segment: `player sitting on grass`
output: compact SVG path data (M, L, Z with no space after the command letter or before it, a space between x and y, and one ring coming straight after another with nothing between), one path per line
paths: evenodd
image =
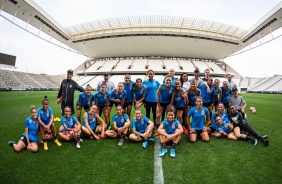
M183 133L183 129L181 123L175 118L176 108L172 105L168 105L166 111L166 115L167 119L164 120L161 124L158 129L158 131L160 135L160 140L162 148L159 154L160 157L164 156L167 153L166 144L170 142L172 143L172 148L170 151L170 157L174 158L175 156L175 149L176 145L180 142L181 138L181 134Z
M38 146L37 144L39 132L39 123L38 121L36 112L38 111L36 109L33 105L30 109L31 116L26 119L25 122L25 131L20 139L17 144L13 141L9 141L8 144L12 146L16 152L19 152L25 148L29 151L32 152L37 152L38 150Z
M227 118L228 121L225 121L226 119L223 119L219 116L218 116L215 118L216 122L213 127L215 130L211 135L217 138L219 138L223 136L223 137L227 137L229 139L233 140L237 140L237 139L233 132L233 124L229 122L229 121Z
M152 141L153 143L154 139L152 138L150 138L152 133L152 129L154 128L154 123L145 116L142 115L142 111L140 109L136 109L135 112L135 116L132 120L132 132L129 137L132 141L141 142L142 140L146 140L143 143L143 148L147 148L149 144L149 141Z
M47 98L47 96L46 95L42 101L42 107L38 109L37 114L38 120L40 124L40 131L43 139L44 149L44 150L48 150L48 148L45 136L46 133L49 134L53 133L52 134L54 137L54 142L59 146L61 146L61 144L58 140L56 136L56 128L54 124L54 118L52 109L48 107L49 102Z
M113 115L112 120L112 122L114 126L114 130L107 130L105 134L106 134L106 136L113 138L121 137L120 141L119 141L118 145L123 145L125 137L128 132L129 126L130 126L130 122L129 118L127 114L123 113L123 110L121 105L118 105L116 108L117 114Z
M88 136L92 141L95 137L96 140L100 140L100 137L104 137L104 131L106 127L106 125L105 123L97 113L97 107L96 105L92 105L90 108L89 112L85 112L81 129L84 136ZM100 123L101 121L101 125L97 125L96 120L97 118Z
M61 126L59 135L63 140L72 142L75 141L76 141L77 145L75 146L79 149L81 147L81 143L82 141L80 138L80 131L81 127L80 123L75 117L71 115L71 108L67 106L66 106L64 110L64 114L66 114L61 118L62 128Z
M86 90L86 92L81 92L79 95L77 102L77 107L76 105L77 113L77 117L79 122L81 122L81 118L82 106L86 112L88 112L92 103L93 96L91 92L92 92L92 87L89 85L87 85Z
M235 136L239 139L239 138L247 140L250 140L254 145L255 147L257 144L257 138L258 139L262 141L266 147L267 145L268 147L269 142L270 141L266 140L267 136L260 136L252 127L247 121L243 119L243 117L241 113L237 111L235 106L230 106L230 112L228 115L229 119L233 124L234 128L234 132ZM256 139L254 139L244 134L240 134L240 130L244 130L256 138Z

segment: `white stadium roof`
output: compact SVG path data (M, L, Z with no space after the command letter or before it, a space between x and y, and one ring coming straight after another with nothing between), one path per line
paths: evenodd
M45 11L32 0L0 0L0 15L15 24L39 37L51 42L53 38L57 40L56 44L60 46L65 45L71 50L78 52L90 58L124 57L131 56L181 57L218 60L226 57L239 51L281 27L282 7L282 2L272 9L248 30L229 25L211 21L192 18L165 16L151 16L125 17L99 20L85 23L65 28L61 25ZM36 28L37 32L32 32L30 27ZM43 38L43 33L48 36Z

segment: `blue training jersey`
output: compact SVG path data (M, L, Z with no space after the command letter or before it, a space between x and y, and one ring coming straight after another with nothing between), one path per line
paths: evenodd
M207 86L204 84L202 84L198 87L201 91L201 96L203 100L203 103L208 103L212 102L212 96L213 86L210 86L210 92L208 92Z
M124 90L122 90L121 94L120 92L119 94L117 89L115 93L114 91L112 92L111 93L111 99L117 99L122 100L124 97L126 100L127 96L127 92Z
M189 90L188 95L188 100L190 105L195 105L196 103L196 99L199 95L200 97L200 91L197 87L196 90L193 95L191 90Z
M87 114L87 119L89 127L93 130L95 130L96 126L96 114L93 115L91 119L89 115L86 111L85 114ZM84 120L84 117L82 121L82 126L86 127Z
M29 140L34 141L32 142L37 142L38 140L38 139L39 123L37 119L36 120L35 122L33 121L31 116L29 117L25 120L25 128L28 128L28 136ZM22 135L22 136L26 137L26 133L25 131Z
M179 94L177 95L175 94L174 100L174 104L175 108L183 108L185 104L184 103L184 99L182 95L183 95L183 90L181 87Z
M229 129L227 124L229 123L227 122L228 123L225 122L221 122L223 123L220 127L216 122L213 128L217 131L215 132L219 132L223 131L228 134L232 132L233 131Z
M175 118L171 124L166 118L162 123L167 134L174 134L176 129L178 129L178 125L181 123L176 119Z
M132 92L134 96L137 101L141 99L144 93L146 96L147 90L146 88L145 90L145 86L143 83L139 89L136 89L136 85L135 88L134 86Z
M132 128L135 128L137 132L142 133L144 133L146 131L148 122L150 121L147 117L142 115L141 119L139 120L138 120L135 118L132 119Z
M217 89L214 87L213 87L212 94L215 98L215 102L219 100L219 97L220 90L219 86Z
M127 96L125 100L125 103L130 102L132 102L133 98L132 100L132 90L135 85L135 82L131 81L130 82L128 85L124 82L123 81L124 86L124 90L127 92Z
M222 92L221 103L229 103L230 98L232 94L232 90L229 88L225 89L227 90L223 89L223 87L221 87Z
M171 101L172 93L175 92L175 87L171 85L168 89L165 85L166 84L162 84L160 87L160 103L170 103Z
M157 80L153 79L151 82L148 78L147 80L143 81L143 83L146 87L147 88L147 92L145 97L145 101L148 102L157 102L157 91L160 85L160 84Z
M50 122L51 117L53 114L53 113L52 109L48 107L46 110L46 113L43 109L43 107L42 107L38 109L37 112L37 117L40 118L41 121L46 125L48 125Z
M92 98L93 94L91 92L87 98L86 93L87 92L82 92L79 94L78 101L80 101L80 105L83 106L90 105L90 101L91 103L93 99L93 96Z
M61 117L61 122L63 126L66 125L68 129L69 128L74 128L74 125L79 121L73 116L71 114L69 119L67 119L65 115ZM66 129L64 129L64 132L66 132Z
M191 108L188 113L188 116L192 116L191 128L194 128L196 130L202 130L205 124L205 116L210 114L209 113L209 112L207 108L206 107L202 107L200 110L195 106Z
M114 114L116 115L113 115L112 120L112 122L115 122L117 127L119 128L124 126L125 123L129 118L127 114L121 114L123 115L119 117L118 114Z
M95 101L99 107L102 107L108 105L106 104L109 99L110 101L111 96L107 91L103 94L102 95L101 91L100 91L96 93L95 96Z
M215 112L212 114L211 121L211 125L215 130L215 124L217 124L215 120L217 119L215 118L219 115ZM228 123L229 121L229 119L227 113L223 112L222 115L218 116L222 119L222 122L224 122Z

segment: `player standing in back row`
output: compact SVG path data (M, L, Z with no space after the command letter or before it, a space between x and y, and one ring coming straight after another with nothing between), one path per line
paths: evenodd
M71 109L71 114L74 114L74 94L75 90L77 90L81 92L85 92L85 90L74 81L72 80L73 74L73 70L71 69L70 68L67 72L67 79L64 79L61 84L58 94L57 98L58 98L57 102L62 102L61 105L61 114L64 115L64 110L66 106L70 107Z

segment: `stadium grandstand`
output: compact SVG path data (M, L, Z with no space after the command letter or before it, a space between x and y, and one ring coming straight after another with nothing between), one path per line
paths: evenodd
M267 78L244 78L230 66L224 62L224 58L234 54L249 46L253 43L270 34L281 27L282 2L277 5L264 16L260 19L248 30L234 26L213 21L194 18L170 16L140 16L112 18L92 21L79 24L67 27L62 26L43 9L33 1L29 0L9 0L5 1L0 1L1 12L1 16L9 21L34 35L51 43L86 56L88 60L81 63L74 71L74 78L78 83L84 87L89 84L95 88L99 81L103 80L103 74L108 72L111 76L110 80L116 83L123 80L124 74L130 74L133 81L137 78L146 79L146 70L153 69L156 75L155 78L161 82L170 69L174 68L177 78L186 71L191 79L195 69L198 68L201 75L204 75L204 70L209 69L212 77L217 78L223 83L227 74L233 75L233 81L238 84L242 91L254 92L277 93L281 91L282 77L279 75ZM60 83L64 76L51 76L39 74L34 74L9 70L1 69L0 89L28 89L38 90L45 89L58 89ZM34 27L39 32L35 33L25 27ZM58 44L51 41L51 38L57 40ZM16 19L22 22L17 24ZM40 35L49 36L49 39Z

